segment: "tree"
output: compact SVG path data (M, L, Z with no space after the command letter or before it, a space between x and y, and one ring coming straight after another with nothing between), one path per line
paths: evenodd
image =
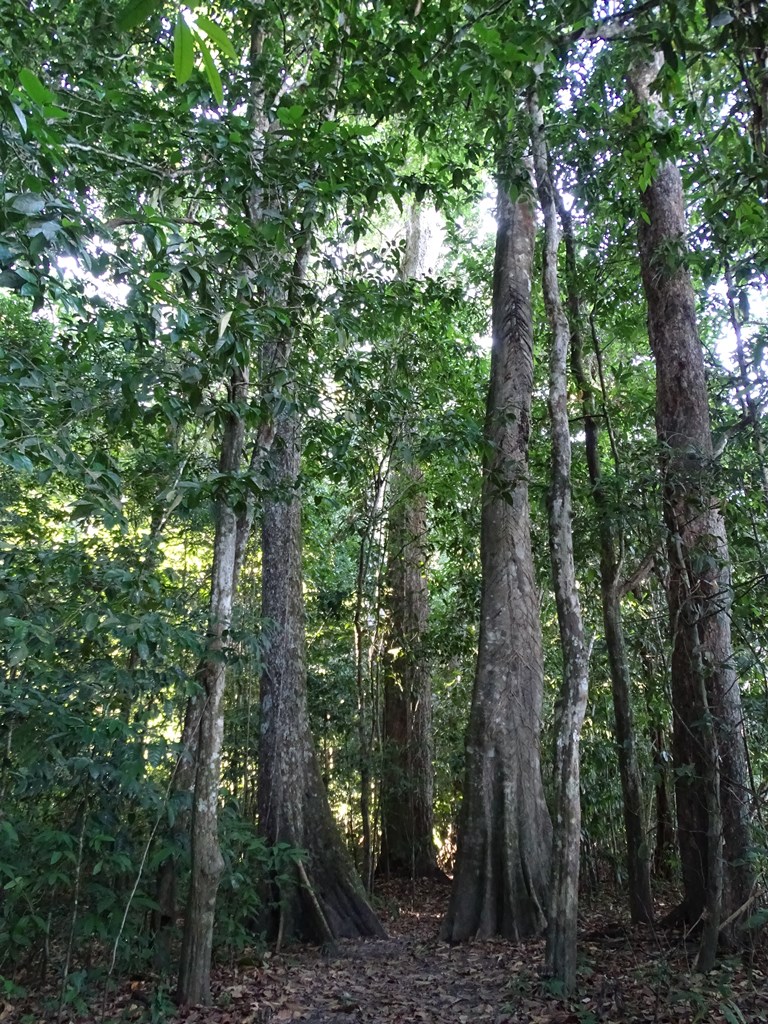
M538 600L532 557L528 501L528 449L533 369L531 299L535 220L527 181L523 179L521 197L512 202L501 174L498 189L496 253L493 274L491 379L487 400L481 540L482 578L479 649L466 746L466 772L456 866L450 904L440 933L451 942L500 934L516 939L540 933L545 926L548 900L551 827L543 793L540 763L540 739L543 675Z
M192 808L191 841L192 872L186 914L177 993L177 999L182 1005L210 1003L210 970L217 889L224 865L219 845L218 826L218 809L224 727L223 699L226 682L226 648L237 584L238 518L233 500L226 488L231 475L239 469L243 451L244 427L241 409L247 394L247 374L235 372L228 397L230 408L226 415L219 469L225 482L216 506L209 623L206 653L197 672L202 693L191 700L191 714L199 715L193 730L198 734L193 749L196 765Z
M416 464L401 464L391 488L388 537L391 623L388 637L391 648L384 683L381 819L382 834L379 872L419 878L437 873L433 832L433 797L432 728L430 672L425 647L428 607L428 595L425 571L426 506L423 475Z
M530 93L528 106L532 124L532 151L538 193L544 221L543 296L551 333L548 402L552 436L552 456L548 503L549 547L563 659L563 683L556 712L555 773L552 872L546 951L547 970L562 983L566 992L573 991L576 981L576 942L581 829L580 762L579 758L580 740L588 696L588 654L576 581L573 548L571 482L571 451L567 380L568 326L560 295L558 268L559 232L555 195L549 167L549 156L543 117L536 92Z
M746 907L751 889L749 806L740 693L733 662L730 624L731 580L726 530L712 480L713 449L703 355L697 328L695 298L687 262L686 220L681 175L672 160L661 160L642 198L645 215L640 222L640 253L643 282L648 308L648 330L657 370L656 421L664 482L664 507L669 571L668 596L672 642L671 675L678 831L684 892L683 902L673 916L689 925L705 920L700 962L706 970L714 961L721 918L727 919L732 932L738 920L731 916ZM651 104L651 87L662 63L659 59L634 67L629 80L639 103Z
M571 370L580 393L584 417L585 449L589 476L598 522L600 553L600 585L603 625L610 672L615 723L616 749L621 779L626 840L629 901L631 918L635 922L647 922L653 918L650 870L650 847L646 833L645 800L638 755L632 700L631 670L622 620L621 539L616 517L602 471L600 448L600 422L592 384L588 378L583 339L582 304L579 290L576 245L571 214L558 194L556 199L564 236L571 340ZM601 359L599 347L595 338L595 358Z
M261 682L258 799L260 832L272 847L296 850L296 878L290 883L278 882L278 910L270 925L271 934L330 943L338 937L384 936L383 929L366 901L359 878L341 841L329 806L309 727L306 692L306 662L302 576L300 499L298 487L300 453L297 414L293 409L278 420L274 449L276 482L280 492L265 502L262 531L262 613L270 628Z
M388 561L391 623L389 630L390 652L386 666L382 728L383 768L381 803L381 850L378 869L388 874L416 877L437 874L433 827L433 776L432 689L426 644L429 598L426 574L427 544L427 513L423 471L413 459L414 426L406 420L402 427L400 443L392 452L396 467L391 490L388 537ZM400 276L404 283L423 277L426 227L421 203L412 204Z

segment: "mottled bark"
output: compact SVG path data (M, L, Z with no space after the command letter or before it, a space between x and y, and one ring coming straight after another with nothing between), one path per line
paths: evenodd
M228 490L227 477L239 469L243 452L244 432L242 410L247 394L247 373L237 372L232 377L229 396L230 410L226 416L219 467L222 479L215 505L215 530L206 654L198 667L197 679L202 691L197 743L197 764L192 813L191 842L191 873L184 928L176 1001L183 1005L210 1004L210 969L216 896L224 864L218 841L218 801L224 728L223 699L226 680L226 652L236 586L237 518L232 497Z
M387 667L384 683L383 744L383 767L381 797L382 832L379 871L407 877L421 877L437 873L433 828L433 784L431 682L424 646L428 615L428 591L425 571L426 555L426 501L421 470L414 463L402 465L393 482L388 536L391 626L387 645L394 652Z
M531 547L528 495L528 451L533 370L531 291L535 219L529 195L513 203L500 183L498 195L496 248L493 285L491 376L484 433L489 453L485 459L481 535L482 586L478 659L466 743L466 778L458 841L457 864L449 907L441 935L452 942L501 934L515 940L540 933L545 926L549 882L551 827L543 793L540 765L540 739L543 668L538 599Z
M560 197L556 197L563 229L566 257L571 346L571 365L574 379L580 391L584 421L586 458L599 530L602 618L611 679L614 712L616 749L621 779L626 846L627 877L630 911L632 922L649 922L654 917L650 879L650 849L646 834L645 802L638 758L631 693L631 675L622 622L620 581L621 563L621 544L616 523L616 510L611 508L603 477L599 445L600 430L592 387L585 370L581 321L581 303L578 291L576 255L571 216L564 206Z
M270 846L284 843L304 851L294 884L275 893L281 902L267 923L272 938L278 935L325 942L338 937L381 936L385 933L366 900L358 877L338 834L324 788L311 736L307 708L305 634L302 572L300 496L297 489L300 457L298 424L295 413L286 413L278 420L273 451L277 492L264 505L263 525L262 610L269 631L263 657L258 787L259 831Z
M713 889L717 888L722 844L725 858L722 915L725 919L748 899L751 888L749 804L740 694L733 664L730 625L731 582L725 525L714 491L712 475L713 451L703 354L696 321L695 298L686 259L686 225L681 177L674 163L664 161L642 198L646 218L640 222L640 250L643 281L648 307L648 329L657 369L656 421L664 483L663 494L669 568L668 598L672 639L671 679L677 816L684 894L677 917L691 926L705 917L712 929ZM637 98L648 103L650 76L632 78Z
M549 549L563 659L563 681L556 714L556 735L552 875L546 948L547 973L561 981L566 992L572 991L576 982L576 953L581 820L579 747L588 694L588 659L574 565L571 502L571 451L567 396L567 357L569 341L568 323L560 299L558 268L559 230L542 115L533 93L528 104L532 120L532 144L538 192L544 221L543 296L551 331L549 393L548 400L552 437L552 456L549 501Z

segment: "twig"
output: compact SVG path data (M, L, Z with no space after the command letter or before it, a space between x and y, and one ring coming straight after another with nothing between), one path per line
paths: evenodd
M753 885L753 889L748 898L745 902L724 921L720 924L719 929L721 931L723 930L736 919L743 914L746 909L757 899L756 886Z
M314 890L310 882L304 864L299 858L296 862L298 874L316 913L324 939L326 945L332 949L336 949L336 942L320 903Z

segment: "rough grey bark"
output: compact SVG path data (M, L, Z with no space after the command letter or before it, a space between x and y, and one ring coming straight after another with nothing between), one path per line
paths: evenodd
M226 476L239 470L243 452L244 430L242 411L247 396L248 374L240 371L233 374L228 397L231 409L226 415L219 466L222 483L215 505L215 531L206 654L198 667L197 680L202 689L197 741L197 756L191 830L191 876L185 919L176 1001L183 1005L210 1004L210 969L216 896L223 865L218 839L218 793L220 781L224 725L222 704L226 679L226 651L236 587L237 517L232 498L227 492Z
M384 936L383 929L368 904L353 865L341 841L327 799L310 731L307 709L305 633L301 546L301 516L298 483L300 455L299 432L296 412L287 412L278 419L273 452L277 493L265 502L262 531L262 613L270 631L263 657L258 786L259 832L272 847L282 843L305 852L297 865L295 883L276 892L280 907L267 922L270 935L326 942L339 937Z
M648 308L648 330L657 370L656 421L664 485L663 495L669 569L668 597L672 640L671 677L677 817L684 895L675 917L691 926L706 919L704 958L710 957L715 916L729 917L748 901L751 892L749 795L740 694L733 664L730 623L731 587L727 537L712 478L713 449L703 354L697 327L694 293L686 260L686 225L681 177L673 162L663 161L642 199L646 217L640 224L640 251L643 282ZM650 86L660 63L637 69L630 81L639 102L650 104ZM721 870L723 874L723 908L716 907Z
M574 378L580 391L584 421L586 458L597 518L600 543L600 570L602 618L611 679L615 724L615 737L622 789L630 914L633 922L648 922L654 919L650 877L650 849L646 832L646 815L644 794L638 758L631 692L632 683L621 613L621 545L616 524L616 510L611 509L603 478L599 444L600 427L597 417L593 390L584 365L581 305L578 291L575 243L570 212L566 210L560 196L556 196L565 244L571 343L571 365Z
M383 739L383 766L381 796L382 833L379 872L407 877L421 877L437 874L436 853L433 836L433 779L431 681L424 645L428 616L428 593L426 575L426 499L423 486L423 475L417 464L402 464L392 483L388 542L391 624L387 646L395 652L388 665L384 682Z
M549 499L549 548L563 658L563 682L556 715L555 781L552 865L552 876L546 948L547 973L561 981L566 992L572 991L576 982L576 954L581 820L579 747L588 694L588 656L577 589L573 551L571 500L571 451L567 396L567 357L569 341L568 323L560 299L558 268L559 229L542 116L534 93L528 101L532 122L532 146L538 192L544 220L543 296L551 331L549 395L548 399L552 436L552 457Z
M440 934L451 942L500 935L515 939L540 933L545 926L549 883L551 827L543 792L540 764L540 740L543 667L538 598L531 547L528 495L528 454L533 367L531 296L535 219L530 196L523 196L513 203L500 182L498 191L497 230L493 285L491 377L487 403L485 434L489 454L485 457L481 535L482 586L478 659L466 743L466 776L455 873L450 903Z

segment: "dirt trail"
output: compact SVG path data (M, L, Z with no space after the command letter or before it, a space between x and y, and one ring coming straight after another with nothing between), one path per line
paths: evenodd
M390 883L378 889L379 907L390 937L383 941L343 941L334 955L316 949L294 948L266 958L261 969L219 979L216 1010L189 1010L185 1024L264 1024L284 1022L311 1024L560 1024L757 1024L768 1021L768 997L763 970L754 962L748 972L740 961L729 961L706 979L690 973L696 946L688 946L681 938L621 924L610 902L585 912L581 942L580 990L576 999L565 1001L539 976L544 953L542 940L515 945L502 940L451 947L437 938L449 886L421 881L417 885Z
M217 1002L231 1000L232 1021L241 1024L294 1021L309 1024L348 1024L352 1022L456 1024L514 1021L513 1004L520 1004L521 990L529 986L529 965L543 954L542 943L529 944L523 949L502 941L452 947L436 938L448 893L447 884L419 882L417 886L393 883L381 887L378 895L389 938L382 941L341 941L336 952L329 955L318 949L290 949L268 958L258 976L223 986ZM530 1015L520 1020L534 1021Z
M302 945L259 956L237 967L218 966L213 975L214 1006L177 1009L169 1000L167 985L154 978L121 982L106 1005L95 996L91 1010L66 1008L57 1024L376 1024L763 1024L768 1024L768 956L764 945L747 958L724 958L716 971L705 978L692 972L697 944L647 927L631 927L619 920L621 897L610 893L585 908L581 922L579 990L574 999L564 1001L541 975L543 940L514 944L499 940L451 947L437 938L449 891L446 883L384 884L377 890L377 904L390 937L381 941L341 941L333 954ZM32 992L20 1003L0 1002L0 1024L53 1024L57 1017L53 993Z

